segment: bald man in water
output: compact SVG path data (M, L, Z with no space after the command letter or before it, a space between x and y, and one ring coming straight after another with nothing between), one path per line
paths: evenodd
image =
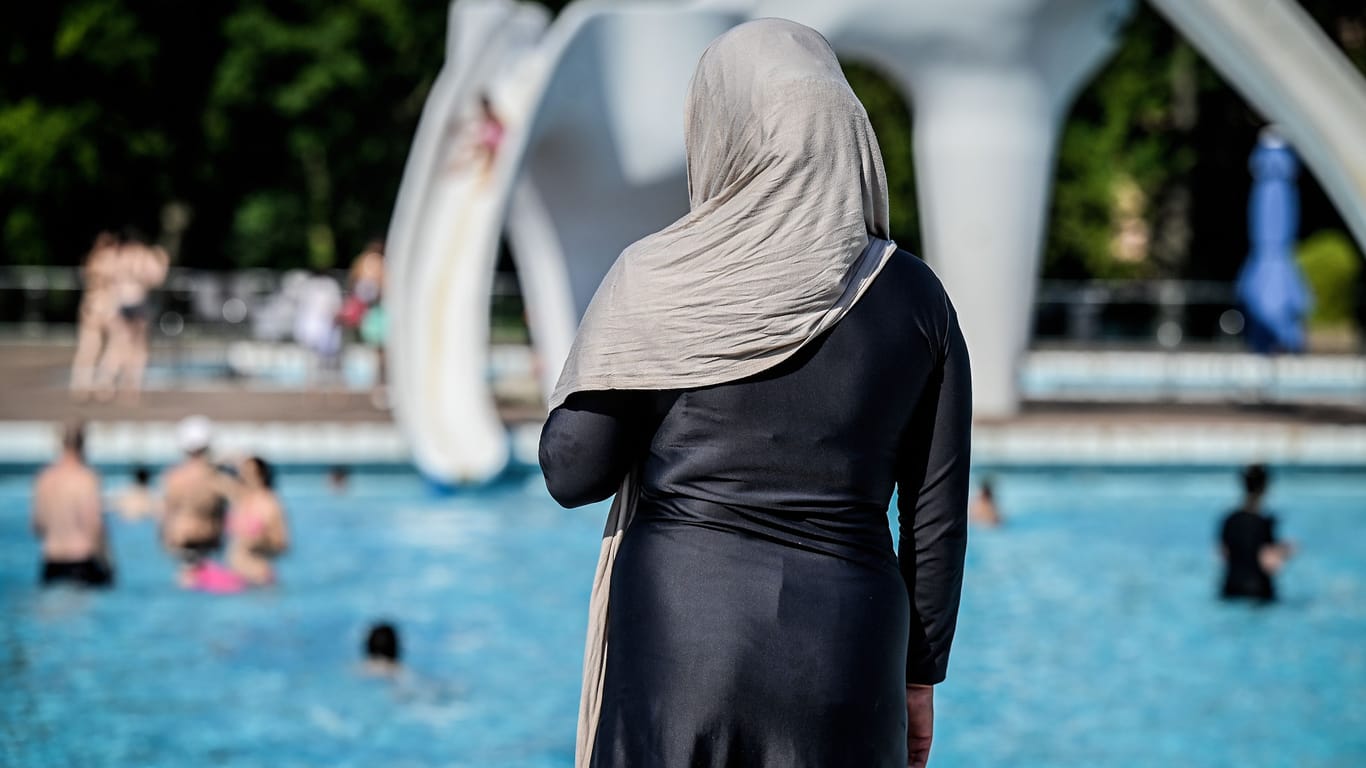
M110 586L113 579L105 527L101 509L100 478L84 461L84 426L75 422L63 430L61 455L37 476L33 490L32 528L41 542L43 564L40 578L41 584L68 583L89 586Z

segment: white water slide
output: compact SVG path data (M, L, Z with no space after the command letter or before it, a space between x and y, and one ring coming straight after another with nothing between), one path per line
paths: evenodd
M577 2L550 24L539 7L507 0L458 0L452 6L446 63L432 89L413 143L389 235L390 376L396 417L422 473L438 482L455 484L488 479L506 464L509 443L488 388L489 296L500 238L505 233L517 266L544 390L554 384L582 312L613 259L625 245L687 212L681 111L687 82L703 47L720 32L750 17L790 17L821 30L843 58L867 60L887 73L915 103L917 179L927 258L936 267L959 308L973 361L978 416L1009 415L1018 403L1016 368L1025 351L1057 135L1073 96L1110 52L1131 0L701 0L697 2ZM1356 139L1366 124L1366 83L1292 0L1150 0L1257 108L1283 128L1366 247L1366 143ZM491 167L471 158L481 96L488 96L507 131Z
M447 483L475 482L501 471L509 453L504 425L490 406L486 378L491 268L484 265L483 253L496 250L501 228L498 206L508 169L497 164L488 169L477 154L477 103L490 84L527 56L548 25L548 17L533 7L504 4L462 4L452 8L447 45L447 60L427 98L405 170L387 242L386 306L391 321L386 349L394 413L419 468L431 479Z
M443 485L479 482L499 473L508 459L508 436L495 408L488 381L490 288L504 228L517 267L545 392L554 384L581 315L606 270L624 245L670 222L687 208L681 121L682 96L698 57L709 41L744 17L725 11L698 11L667 4L578 3L566 10L548 30L540 7L504 0L460 0L452 5L446 62L425 105L405 171L387 242L386 304L394 318L389 341L390 386L396 418L422 474ZM482 97L488 97L506 132L490 170L469 159Z

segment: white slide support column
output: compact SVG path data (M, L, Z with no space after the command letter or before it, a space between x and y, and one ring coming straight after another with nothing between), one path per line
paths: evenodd
M972 361L974 415L989 417L1009 415L1017 410L1017 369L1028 344L1052 170L1057 128L1044 88L1027 75L1000 73L992 76L935 77L915 92L924 95L917 103L914 139L918 195L925 255L945 285L957 311Z
M913 13L902 9L874 30L854 19L828 20L837 49L847 54L860 50L904 86L914 111L914 150L925 257L943 281L957 309L972 360L975 416L991 418L1011 415L1018 410L1018 365L1027 349L1058 135L1064 115L1076 92L1114 48L1116 34L1131 9L1130 0L1003 0L991 3L924 0Z

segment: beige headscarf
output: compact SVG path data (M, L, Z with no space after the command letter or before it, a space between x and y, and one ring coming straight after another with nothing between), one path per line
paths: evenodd
M867 114L845 79L830 45L816 31L784 19L763 19L737 26L716 39L701 57L687 96L685 133L691 210L683 219L627 248L609 271L588 307L549 406L555 408L574 392L617 389L673 389L706 386L745 378L777 365L837 323L860 298L897 247L888 238L888 205L883 162ZM592 589L575 766L588 766L598 725L607 645L607 615L612 567L622 535L634 514L638 485L632 472L613 501Z
M702 55L687 96L685 132L691 211L674 224L629 246L606 275L586 312L550 402L551 409L579 390L691 388L738 380L773 367L837 323L857 301L896 248L888 238L888 204L883 163L867 114L845 79L830 45L814 30L784 19L762 19L737 26L716 39Z

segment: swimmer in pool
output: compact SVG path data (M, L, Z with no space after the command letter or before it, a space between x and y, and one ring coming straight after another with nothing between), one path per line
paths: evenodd
M1004 521L994 497L993 481L989 478L982 482L977 496L969 507L969 520L976 524L990 528L999 527Z
M327 477L327 487L333 493L337 495L342 495L346 493L349 487L349 482L350 472L344 465L334 465L329 471Z
M32 528L40 540L43 562L39 580L44 585L66 583L96 587L110 586L114 580L106 529L101 511L100 478L83 460L84 432L83 425L77 423L66 426L62 435L60 456L37 476L33 489Z
M163 481L164 492L161 537L164 548L183 563L181 581L185 581L188 572L222 547L226 497L216 469L210 459L210 447L212 439L212 423L204 416L190 416L177 425L177 441L185 457L183 461L165 473Z
M248 586L267 586L275 583L274 561L289 549L289 532L284 509L273 489L274 472L270 465L263 459L253 456L240 460L237 469L238 482L232 494L227 523L229 541L226 563Z
M400 671L400 643L396 628L388 622L378 622L371 626L367 634L363 649L365 669L368 673L380 675L390 676Z
M1224 599L1250 599L1262 602L1274 601L1276 596L1273 577L1295 553L1293 543L1278 541L1275 531L1276 519L1264 511L1263 501L1269 480L1269 474L1265 465L1257 464L1246 468L1243 473L1245 496L1242 505L1224 518L1219 531L1220 552L1225 564L1225 573L1221 593Z
M144 465L134 468L132 485L125 489L114 499L112 507L124 520L133 521L151 518L159 518L161 514L161 503L150 488L150 472Z

